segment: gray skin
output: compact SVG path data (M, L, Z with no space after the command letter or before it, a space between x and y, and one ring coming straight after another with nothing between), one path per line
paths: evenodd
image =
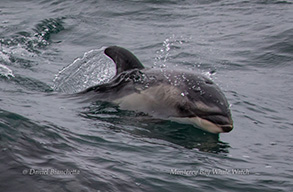
M216 84L206 77L200 74L192 73L188 71L178 71L163 69L146 69L136 57L129 51L123 48L115 46L112 46L105 49L105 54L111 58L116 63L116 75L107 83L91 87L78 94L87 94L92 99L112 102L118 104L121 109L143 112L156 118L167 119L183 123L191 124L208 132L215 133L230 132L233 128L233 123L228 102L224 95Z

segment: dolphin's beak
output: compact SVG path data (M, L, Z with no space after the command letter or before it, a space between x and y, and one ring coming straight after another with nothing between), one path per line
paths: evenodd
M222 127L223 132L230 132L233 128L233 124L230 124L226 125L220 125L221 129Z
M221 133L225 133L230 132L233 128L233 122L231 118L229 118L222 116L223 117L217 116L212 116L204 117L204 118L196 116L197 117L189 117L177 118L173 118L174 121L190 124L196 126L196 127L211 133L215 133L216 134ZM221 122L220 120L221 118Z
M233 122L232 118L230 114L226 115L214 115L202 116L201 118L218 127L223 131L220 132L230 132L233 128Z

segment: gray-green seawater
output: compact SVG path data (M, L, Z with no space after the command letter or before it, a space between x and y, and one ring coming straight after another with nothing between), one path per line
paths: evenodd
M293 2L289 0L184 0L180 1L130 0L125 1L83 0L55 0L51 1L19 0L14 1L2 0L0 4L0 184L0 191L60 191L136 191L293 191L293 141L293 110L292 99L293 93ZM148 67L183 69L207 74L220 86L230 103L235 127L230 133L217 135L207 133L190 126L172 122L146 118L130 111L124 111L114 104L96 101L84 102L64 95L82 90L92 85L106 81L115 73L113 63L102 54L103 48L112 45L119 45L130 50Z

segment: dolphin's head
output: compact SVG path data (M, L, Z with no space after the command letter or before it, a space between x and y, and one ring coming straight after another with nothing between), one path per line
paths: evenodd
M176 102L173 102L173 107L177 110L172 118L177 121L192 124L200 128L209 132L214 133L230 132L233 128L233 123L232 119L229 105L226 98L217 85L212 81L208 78L202 75L186 72L182 73L175 74L175 79L172 79L172 85L176 86L177 97Z

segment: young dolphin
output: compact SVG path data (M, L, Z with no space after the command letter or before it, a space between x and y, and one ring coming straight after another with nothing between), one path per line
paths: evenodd
M228 102L224 95L216 84L206 77L202 75L187 71L178 71L163 69L146 69L136 57L129 50L116 46L112 46L105 49L104 53L112 59L116 65L116 75L107 83L91 87L78 94L87 94L91 95L91 99L113 102L119 105L121 109L130 110L146 113L148 115L163 119L168 119L177 122L191 124L198 128L213 133L230 132L233 128L233 123Z

